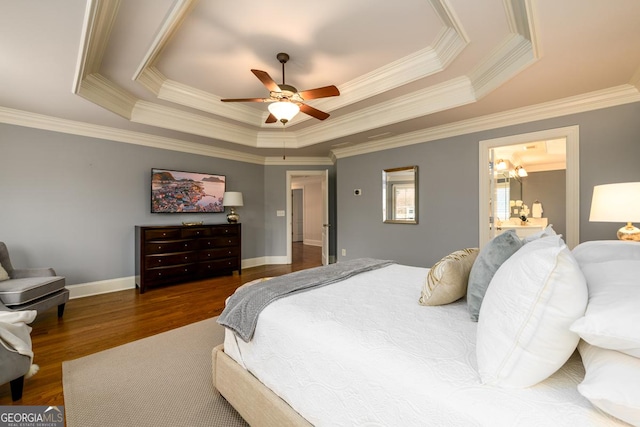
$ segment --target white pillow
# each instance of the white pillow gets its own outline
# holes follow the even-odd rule
[[[478,248],[466,248],[452,253],[446,256],[439,261],[430,269],[424,284],[419,300],[419,304],[429,306],[434,306],[452,303],[466,295],[468,282],[470,271],[479,252]]]
[[[495,274],[489,286],[481,307],[477,335],[477,362],[482,383],[506,387],[528,387],[546,379],[564,364],[574,351],[579,341],[579,336],[568,329],[570,325],[584,313],[588,297],[586,281],[576,261],[559,235],[541,238],[526,244],[506,261]]]
[[[585,378],[578,386],[578,391],[594,405],[603,411],[631,424],[640,426],[640,359],[615,351],[600,348],[581,341],[578,347],[585,367]]]
[[[623,352],[632,356],[640,357],[640,260],[623,260],[600,262],[583,265],[582,270],[586,278],[589,292],[589,300],[585,315],[572,324],[571,329],[592,345]]]
[[[632,241],[611,240],[609,241],[591,241],[582,243],[575,247],[572,252],[577,261],[581,266],[594,263],[626,259],[633,260],[640,260],[640,244]]]
[[[558,234],[555,231],[552,227],[552,225],[549,225],[542,230],[538,232],[528,236],[526,236],[522,239],[524,243],[528,243],[543,237],[554,236]]]

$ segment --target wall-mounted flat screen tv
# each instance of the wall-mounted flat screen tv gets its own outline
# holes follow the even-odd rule
[[[219,213],[224,212],[223,197],[225,190],[226,176],[220,175],[153,168],[152,173],[151,186],[151,213]]]

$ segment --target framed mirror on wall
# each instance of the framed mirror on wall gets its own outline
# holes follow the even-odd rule
[[[383,170],[382,176],[383,220],[384,223],[418,224],[418,166],[409,166]]]
[[[564,198],[560,202],[564,218],[564,230],[563,237],[570,249],[576,246],[579,242],[579,129],[577,125],[563,128],[559,128],[480,141],[479,146],[479,246],[482,247],[499,232],[505,229],[504,220],[508,218],[513,223],[506,226],[513,228],[523,227],[529,229],[533,220],[537,221],[547,219],[549,225],[560,222],[558,217],[550,216],[547,202],[554,199],[557,194],[564,194]],[[503,152],[495,157],[495,150],[524,149],[529,150],[530,146],[542,143],[548,148],[545,157],[560,150],[549,152],[550,143],[561,139],[564,161],[563,180],[551,183],[553,187],[559,189],[551,194],[546,194],[542,199],[546,207],[543,215],[538,215],[532,210],[531,215],[527,214],[527,224],[523,225],[518,221],[513,222],[514,216],[519,218],[522,213],[518,203],[525,198],[532,209],[539,195],[534,195],[529,184],[526,190],[520,181],[518,186],[504,186],[503,191],[515,192],[501,198],[501,181],[498,172],[500,161],[504,156]],[[516,164],[512,164],[513,176],[526,177],[519,179],[532,180],[532,175],[520,175]],[[540,175],[543,169],[535,170],[527,166],[528,171]],[[515,214],[510,208],[514,208],[520,213]],[[547,163],[552,164],[548,159],[543,160]],[[547,169],[559,169],[555,166]],[[509,206],[513,202],[515,206]]]

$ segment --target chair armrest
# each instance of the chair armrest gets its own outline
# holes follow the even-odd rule
[[[34,277],[40,277],[57,276],[53,268],[28,268],[26,269],[14,269],[12,273],[12,278],[15,279]]]

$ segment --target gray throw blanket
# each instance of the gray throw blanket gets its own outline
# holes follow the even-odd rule
[[[396,263],[394,261],[365,258],[357,259],[291,273],[249,286],[238,289],[228,300],[226,307],[218,319],[218,323],[234,331],[247,343],[252,339],[260,312],[269,304],[281,298],[319,287],[335,283],[363,272],[370,271]]]

